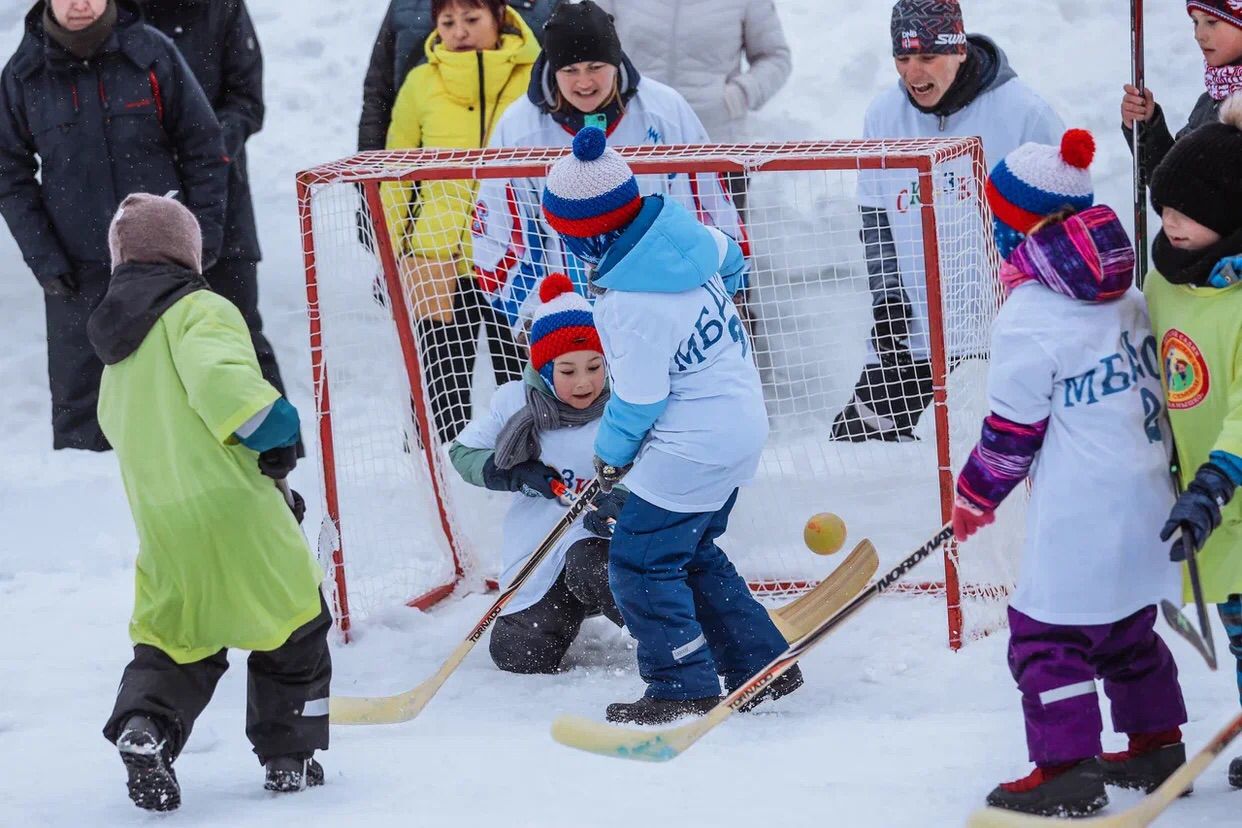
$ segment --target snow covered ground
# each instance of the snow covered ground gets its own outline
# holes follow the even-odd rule
[[[636,696],[641,689],[626,638],[595,620],[571,655],[576,670],[555,678],[514,677],[494,671],[484,652],[476,652],[417,722],[390,728],[335,730],[326,788],[284,800],[265,794],[243,734],[244,660],[236,659],[177,767],[185,792],[179,825],[401,825],[628,826],[666,820],[689,826],[729,826],[771,820],[790,826],[957,826],[997,781],[1027,772],[1018,699],[1005,668],[1003,637],[992,637],[953,655],[943,646],[943,607],[932,599],[892,598],[872,607],[807,659],[807,688],[777,705],[729,722],[668,766],[630,764],[574,753],[550,741],[547,724],[561,711],[598,716],[609,701]],[[0,585],[0,825],[64,826],[153,824],[125,799],[120,765],[99,732],[129,651],[126,634],[135,539],[113,457],[50,451],[41,306],[38,291],[6,231],[0,233]],[[265,253],[263,310],[296,404],[311,412],[302,273],[293,190],[294,171],[352,151],[364,64],[384,6],[383,0],[342,0],[316,4],[250,0],[267,58],[268,127],[249,144]],[[1119,86],[1129,77],[1127,4],[1068,0],[967,1],[968,28],[997,38],[1021,75],[1053,102],[1069,125],[1093,129],[1101,142],[1096,189],[1124,215],[1129,201],[1129,156],[1116,128]],[[791,85],[754,122],[755,137],[855,137],[868,99],[894,78],[888,55],[888,3],[835,0],[777,0],[795,55]],[[353,644],[335,649],[337,691],[368,694],[406,689],[432,672],[486,606],[488,598],[476,595],[448,602],[429,614],[395,608],[370,620]],[[1201,87],[1201,67],[1181,2],[1148,3],[1150,80],[1173,125],[1182,123]],[[1212,676],[1188,648],[1169,637],[1181,664],[1191,717],[1186,739],[1196,747],[1236,708],[1231,669]],[[1220,825],[1236,821],[1242,795],[1228,793],[1220,762],[1159,825]],[[0,11],[0,53],[17,45],[23,9]],[[294,485],[317,504],[315,464],[309,461],[294,474]],[[1114,808],[1134,801],[1134,795],[1114,794]]]

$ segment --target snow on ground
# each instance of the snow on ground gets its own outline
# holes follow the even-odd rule
[[[627,826],[671,819],[685,826],[729,826],[771,820],[790,826],[957,826],[995,782],[1027,771],[1018,699],[1004,665],[1004,637],[992,637],[953,655],[943,645],[943,607],[931,598],[892,598],[878,602],[808,658],[803,691],[754,715],[735,717],[671,765],[632,764],[575,753],[550,741],[547,725],[561,711],[599,717],[606,702],[636,696],[641,689],[626,638],[595,619],[571,655],[575,670],[555,678],[516,677],[494,671],[481,646],[416,722],[389,728],[335,730],[326,788],[289,799],[267,795],[243,735],[244,661],[237,657],[177,767],[186,791],[178,825],[402,825]],[[0,825],[54,826],[155,824],[125,799],[120,764],[98,733],[129,652],[126,634],[135,541],[113,457],[51,451],[39,293],[6,232],[0,232],[0,458]],[[250,0],[268,64],[268,127],[249,144],[265,252],[263,309],[296,404],[311,412],[304,299],[292,173],[352,151],[364,63],[385,5],[379,0],[347,0],[318,4]],[[1123,214],[1129,202],[1128,155],[1116,128],[1119,87],[1128,76],[1126,4],[1118,2],[965,2],[969,28],[997,37],[1021,75],[1051,100],[1069,125],[1091,127],[1101,141],[1097,190]],[[888,3],[835,0],[777,0],[794,52],[794,80],[754,123],[756,137],[855,137],[868,99],[894,79],[888,55]],[[352,645],[336,647],[336,689],[343,693],[395,692],[429,676],[485,608],[489,599],[473,594],[424,614],[395,608],[368,622]],[[1150,81],[1173,124],[1181,124],[1201,87],[1201,68],[1181,2],[1148,3]],[[1188,647],[1173,639],[1192,716],[1187,742],[1198,746],[1236,708],[1230,669],[1211,676]],[[1159,825],[1217,825],[1235,819],[1241,794],[1228,794],[1220,762]],[[19,41],[22,10],[0,10],[0,40],[6,53]],[[312,461],[294,473],[294,486],[311,494],[319,485]],[[1135,796],[1117,793],[1114,807],[1132,803]]]

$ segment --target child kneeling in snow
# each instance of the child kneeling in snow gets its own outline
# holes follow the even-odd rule
[[[116,745],[128,772],[129,797],[143,809],[166,811],[180,806],[180,789],[172,767],[228,665],[225,648],[250,649],[246,732],[265,770],[267,790],[292,791],[323,783],[323,771],[311,754],[328,746],[328,702],[331,667],[326,637],[332,619],[318,589],[323,576],[284,497],[272,480],[283,480],[296,463],[297,412],[261,375],[247,326],[236,307],[209,289],[201,274],[201,234],[193,213],[171,198],[136,193],[124,199],[108,231],[113,271],[107,294],[88,322],[90,340],[105,365],[98,402],[99,423],[115,450],[139,538],[134,609],[130,625],[135,657],[126,668],[104,735]]]
[[[554,487],[559,481],[571,492],[582,490],[593,477],[593,443],[609,396],[602,350],[588,301],[574,292],[573,284],[565,274],[551,274],[540,286],[541,305],[535,312],[529,336],[531,357],[522,379],[506,383],[495,392],[489,412],[469,423],[449,449],[452,463],[466,481],[492,490],[516,493],[503,523],[502,583],[508,583],[565,511]],[[494,623],[489,651],[499,669],[520,673],[556,673],[585,619],[600,612],[619,626],[622,622],[608,586],[608,551],[611,525],[625,500],[625,492],[616,490],[595,500],[595,507],[567,532]]]
[[[1242,155],[1242,93],[1229,97],[1220,110],[1220,122],[1203,125],[1177,142],[1152,176],[1152,202],[1162,214],[1163,226],[1153,245],[1153,268],[1144,285],[1163,364],[1170,420],[1178,452],[1181,493],[1161,536],[1169,540],[1179,528],[1182,536],[1172,544],[1171,558],[1184,561],[1187,543],[1195,550],[1205,602],[1216,603],[1237,662],[1237,683],[1242,696],[1242,502],[1232,497],[1242,480],[1242,184],[1237,165]],[[1231,786],[1242,789],[1242,760],[1239,756],[1229,766]],[[1194,599],[1187,583],[1182,595],[1188,603]]]
[[[628,631],[638,640],[638,665],[648,690],[638,702],[609,705],[606,716],[610,721],[660,724],[686,714],[703,714],[720,701],[720,674],[731,692],[786,649],[787,643],[715,541],[724,533],[740,485],[753,478],[768,429],[758,374],[732,296],[742,285],[746,265],[738,245],[717,230],[705,227],[681,206],[658,195],[641,198],[632,172],[616,152],[607,148],[603,131],[589,126],[575,136],[572,153],[553,164],[543,195],[543,212],[572,254],[596,267],[590,285],[598,294],[594,316],[609,366],[612,392],[595,443],[596,471],[606,492],[624,476],[630,496],[618,517],[610,549],[610,584]],[[795,665],[751,703],[793,692],[803,681]]]
[[[1155,344],[1142,295],[1132,286],[1134,258],[1130,241],[1113,210],[1094,205],[1089,171],[1095,145],[1089,133],[1070,129],[1059,148],[1027,143],[998,163],[987,183],[987,196],[996,217],[996,242],[1006,260],[1000,276],[1009,294],[993,325],[988,389],[990,413],[983,423],[982,437],[959,476],[953,521],[955,536],[962,541],[993,520],[994,509],[1029,473],[1032,483],[1020,577],[1009,607],[1009,665],[1021,692],[1029,754],[1037,768],[1023,779],[999,785],[986,799],[991,806],[1043,815],[1082,816],[1107,805],[1106,784],[1153,789],[1186,760],[1179,727],[1187,720],[1172,654],[1154,629],[1158,603],[1176,592],[1176,575],[1157,537],[1173,498]],[[1101,755],[1101,716],[1096,694],[1097,677],[1111,701],[1114,729],[1130,735],[1127,752]]]

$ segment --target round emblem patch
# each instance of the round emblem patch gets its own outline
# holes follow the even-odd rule
[[[1207,365],[1199,349],[1187,335],[1176,329],[1170,329],[1163,338],[1161,351],[1167,386],[1168,408],[1172,410],[1183,410],[1195,407],[1205,399],[1210,389],[1210,377]]]

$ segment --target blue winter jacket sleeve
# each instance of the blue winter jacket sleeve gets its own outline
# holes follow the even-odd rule
[[[667,398],[655,403],[639,405],[626,402],[614,393],[606,405],[594,446],[595,455],[610,465],[621,467],[632,463],[647,434],[668,405]]]
[[[273,448],[289,446],[297,442],[300,431],[300,420],[296,408],[283,397],[279,397],[273,404],[257,414],[236,430],[235,434],[239,442],[251,449],[260,453]]]
[[[1225,451],[1218,450],[1210,452],[1209,461],[1224,471],[1234,485],[1242,485],[1242,458]]]
[[[727,242],[725,257],[720,267],[719,272],[725,287],[729,294],[733,295],[747,286],[747,280],[749,265],[738,243],[733,239],[726,236]]]

